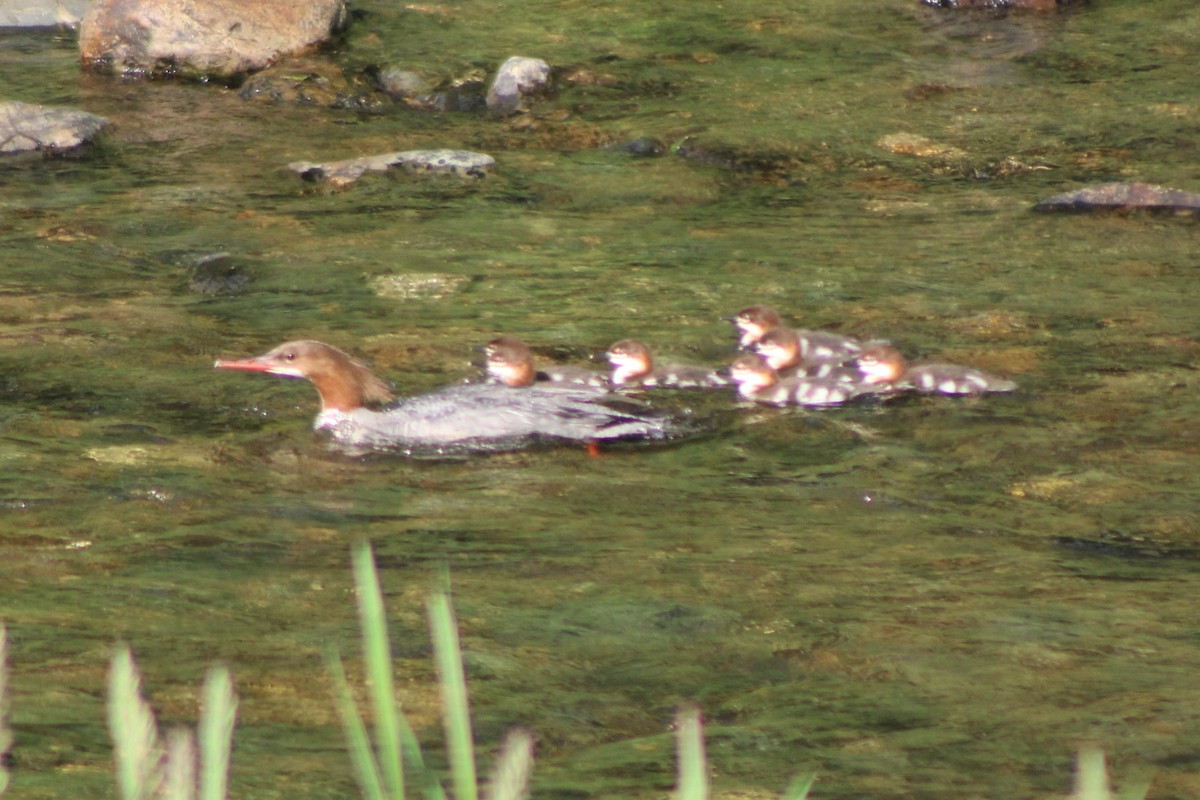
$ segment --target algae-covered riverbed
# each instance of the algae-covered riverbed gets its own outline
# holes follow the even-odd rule
[[[329,58],[349,71],[390,64],[443,80],[492,69],[512,54],[543,58],[560,71],[560,91],[513,120],[394,107],[372,113],[249,102],[223,87],[81,75],[71,33],[0,34],[0,84],[6,99],[75,106],[113,119],[117,129],[88,158],[0,163],[0,614],[10,630],[13,797],[107,796],[113,788],[102,698],[113,643],[129,642],[145,675],[146,693],[167,724],[193,721],[206,666],[228,663],[240,697],[232,797],[342,798],[356,793],[321,658],[327,644],[358,652],[348,549],[361,536],[374,542],[389,607],[401,700],[435,761],[443,757],[423,598],[445,564],[451,574],[483,758],[514,725],[537,735],[534,797],[662,797],[674,783],[671,720],[683,701],[702,705],[717,795],[772,798],[799,772],[817,771],[816,798],[1047,798],[1069,790],[1073,752],[1084,741],[1104,747],[1118,779],[1151,778],[1151,799],[1200,796],[1197,468],[1197,227],[1193,219],[1143,215],[1039,215],[1037,200],[1093,182],[1134,179],[1200,191],[1200,115],[1194,68],[1200,11],[1193,2],[1094,2],[1069,13],[949,16],[905,1],[765,3],[366,5]],[[311,436],[316,394],[304,383],[213,371],[214,358],[259,353],[290,337],[324,339],[367,358],[406,394],[471,375],[472,347],[505,332],[525,337],[543,357],[577,361],[633,335],[673,360],[723,364],[734,352],[727,315],[752,302],[770,303],[804,326],[890,339],[911,355],[971,363],[1016,379],[1019,392],[974,399],[925,398],[816,412],[741,407],[727,395],[682,400],[717,423],[708,435],[670,447],[613,449],[596,459],[570,447],[451,462],[344,458]],[[342,192],[301,182],[285,165],[428,147],[457,147],[494,155],[496,173],[474,182],[369,176]],[[218,253],[242,277],[226,291],[210,292],[195,270]],[[675,149],[655,159],[609,147],[650,136]]]

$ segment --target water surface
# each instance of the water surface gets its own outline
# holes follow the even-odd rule
[[[89,158],[0,164],[0,472],[3,617],[12,635],[15,796],[41,798],[112,792],[101,695],[113,641],[132,644],[153,703],[168,724],[193,720],[204,668],[227,661],[241,698],[232,790],[237,797],[347,797],[355,791],[320,661],[327,643],[356,653],[348,546],[369,536],[383,566],[402,700],[436,759],[442,753],[423,599],[443,563],[452,573],[482,751],[517,724],[537,733],[536,797],[661,797],[673,783],[672,713],[684,700],[702,703],[718,793],[775,797],[796,772],[817,770],[819,798],[1042,798],[1067,791],[1073,750],[1084,741],[1104,746],[1120,779],[1154,774],[1153,799],[1200,795],[1195,597],[1197,581],[1196,223],[1145,216],[1036,216],[1033,202],[1089,182],[1137,179],[1200,190],[1193,2],[1095,3],[1075,14],[946,17],[903,3],[812,3],[609,5],[371,5],[332,56],[349,69],[384,61],[452,77],[528,54],[584,75],[516,122],[397,109],[377,114],[252,104],[219,87],[80,76],[70,35],[22,32],[0,36],[0,84],[11,99],[79,106],[115,119],[118,131]],[[212,371],[213,358],[259,353],[287,338],[317,338],[356,350],[408,392],[429,389],[470,375],[470,347],[503,332],[524,336],[544,357],[580,360],[623,337],[642,337],[670,360],[723,363],[733,350],[725,313],[767,301],[804,325],[893,340],[911,354],[973,364],[1015,377],[1019,393],[964,401],[930,398],[820,412],[738,408],[728,396],[685,401],[721,421],[710,435],[673,447],[588,454],[568,448],[450,462],[342,458],[309,434],[316,395],[303,383]],[[283,165],[428,146],[478,148],[498,158],[495,176],[469,184],[376,175],[341,193],[302,184]],[[203,295],[190,285],[195,260],[222,252],[250,279],[242,292]],[[739,157],[638,159],[604,147],[641,135]],[[434,275],[447,290],[396,298],[377,292],[379,278]]]

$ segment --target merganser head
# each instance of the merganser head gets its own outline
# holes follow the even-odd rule
[[[754,352],[772,369],[778,371],[789,369],[798,365],[801,361],[800,342],[796,332],[784,327],[777,327],[764,333],[753,347]]]
[[[613,384],[620,385],[629,381],[649,374],[653,368],[653,361],[649,348],[642,342],[632,339],[627,339],[613,344],[605,354],[613,369],[611,379]]]
[[[742,309],[727,320],[734,324],[740,335],[739,347],[748,348],[760,340],[765,333],[783,325],[780,315],[773,308],[763,305],[754,305]]]
[[[739,393],[747,395],[774,385],[778,379],[777,373],[758,356],[754,355],[739,356],[730,366],[730,377],[738,387]]]
[[[500,336],[488,342],[483,348],[488,376],[493,381],[512,387],[525,387],[533,384],[536,376],[532,352],[521,339],[511,336]]]
[[[281,376],[307,379],[314,384],[321,398],[322,410],[351,411],[370,403],[386,403],[395,399],[387,385],[370,371],[366,365],[331,345],[309,340],[286,342],[261,356],[244,359],[215,361],[214,368],[270,373]]]
[[[906,367],[905,358],[897,348],[884,344],[875,344],[867,347],[856,359],[855,364],[864,377],[864,382],[870,384],[895,382],[904,374]]]

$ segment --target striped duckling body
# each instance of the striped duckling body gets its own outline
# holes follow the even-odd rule
[[[737,358],[731,365],[730,373],[741,397],[755,402],[779,406],[795,405],[817,407],[844,404],[863,394],[871,393],[872,389],[864,384],[831,378],[807,377],[802,376],[782,377],[758,356],[748,355]]]
[[[483,348],[488,381],[512,387],[527,387],[539,382],[602,388],[608,385],[608,377],[597,371],[567,365],[535,366],[532,350],[518,337],[504,335],[489,341]]]
[[[716,370],[711,368],[685,365],[657,365],[648,346],[636,339],[626,339],[614,344],[608,349],[606,356],[612,366],[610,381],[613,387],[634,387],[686,389],[695,388],[715,388],[729,385],[729,381]]]
[[[783,377],[825,378],[853,383],[862,383],[861,373],[853,366],[847,366],[845,362],[854,359],[861,350],[862,344],[856,340],[835,334],[817,331],[797,331],[787,328],[778,328],[769,332],[754,346],[754,350],[763,361]]]
[[[857,359],[857,366],[863,377],[863,381],[881,392],[911,390],[927,393],[937,393],[949,395],[976,395],[992,392],[1010,392],[1018,388],[1014,382],[988,375],[974,368],[948,364],[909,364],[898,349],[889,345],[874,345],[864,350]]]

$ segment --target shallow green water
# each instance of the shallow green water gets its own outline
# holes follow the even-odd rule
[[[818,770],[820,798],[1039,798],[1067,790],[1073,749],[1087,740],[1107,748],[1118,778],[1154,773],[1153,799],[1200,796],[1197,588],[1197,224],[1173,218],[1035,216],[1028,207],[1045,196],[1102,180],[1144,180],[1200,190],[1200,117],[1194,68],[1200,13],[1192,2],[1103,2],[1071,15],[946,18],[900,3],[586,5],[369,7],[336,55],[350,66],[389,61],[454,76],[520,52],[597,76],[542,103],[533,124],[401,111],[379,115],[257,105],[219,88],[80,77],[71,39],[42,33],[0,36],[0,84],[9,98],[75,105],[114,118],[119,129],[91,159],[0,164],[0,482],[1,614],[12,635],[15,797],[50,798],[110,791],[101,695],[112,642],[131,642],[154,705],[170,723],[193,720],[202,671],[216,659],[230,663],[241,699],[233,781],[236,797],[347,797],[354,791],[319,656],[327,643],[355,650],[347,546],[369,536],[383,565],[404,702],[430,745],[440,742],[422,599],[444,562],[452,572],[480,740],[486,752],[515,724],[537,732],[536,797],[661,797],[673,783],[670,721],[680,701],[703,704],[717,792],[774,797],[796,772]],[[644,338],[670,359],[723,362],[732,350],[725,315],[753,301],[771,302],[805,325],[893,339],[911,353],[978,364],[1016,377],[1020,393],[963,402],[933,399],[817,414],[740,408],[702,440],[655,450],[530,452],[454,463],[343,459],[308,434],[316,397],[307,385],[211,371],[213,357],[251,354],[300,335],[355,348],[407,391],[431,388],[467,375],[471,346],[508,331],[556,356],[580,358],[628,335]],[[374,176],[339,194],[299,183],[284,164],[428,146],[463,146],[496,155],[498,174],[474,184]],[[637,136],[730,148],[759,170],[675,157],[638,159],[596,146]],[[225,251],[252,279],[243,293],[208,296],[188,290],[190,262]],[[467,278],[445,297],[388,298],[372,290],[378,277],[426,273]],[[885,146],[899,134],[927,137],[943,154],[912,156]],[[695,400],[699,414],[725,414],[732,402]]]

